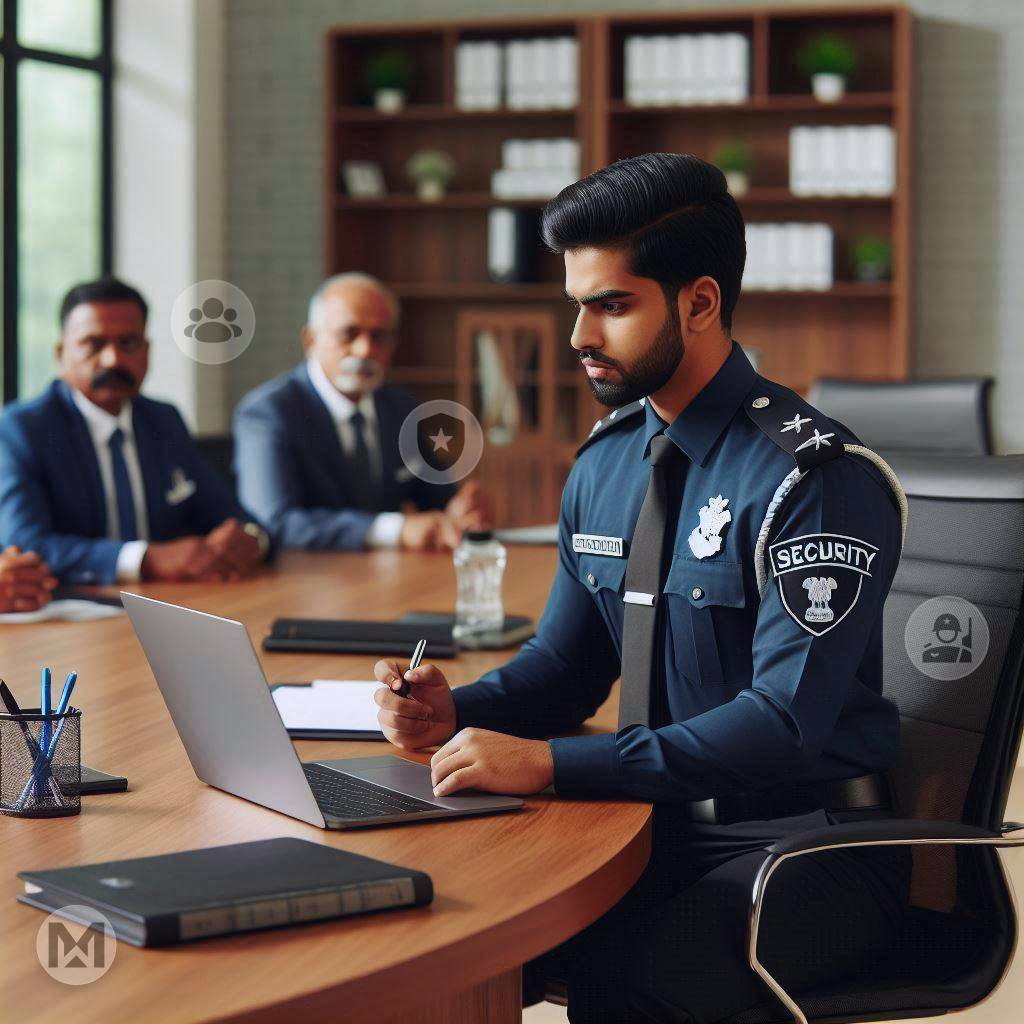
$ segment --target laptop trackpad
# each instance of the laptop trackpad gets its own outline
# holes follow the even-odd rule
[[[465,809],[476,806],[491,808],[518,806],[523,802],[518,798],[475,792],[444,798],[436,797],[433,792],[429,765],[414,763],[393,755],[388,756],[318,761],[323,766],[340,771],[418,799],[449,809]]]

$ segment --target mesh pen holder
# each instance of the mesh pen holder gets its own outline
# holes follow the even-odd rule
[[[0,712],[0,814],[25,817],[58,817],[80,813],[81,763],[80,759],[81,711],[70,707],[64,714],[41,715],[37,709],[29,709],[18,715]]]

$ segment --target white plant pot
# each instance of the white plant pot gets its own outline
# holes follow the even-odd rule
[[[845,92],[845,77],[835,73],[816,73],[811,76],[811,82],[813,94],[820,102],[829,103],[835,102],[841,99]]]
[[[374,94],[375,108],[382,113],[396,113],[405,107],[405,94],[401,89],[393,88],[382,88],[376,90]]]
[[[435,179],[429,179],[421,182],[417,185],[417,194],[421,200],[429,202],[437,201],[444,197],[445,193],[445,186],[442,181]]]
[[[749,186],[749,175],[745,172],[733,170],[724,172],[725,177],[729,193],[735,197],[741,197],[747,193]]]

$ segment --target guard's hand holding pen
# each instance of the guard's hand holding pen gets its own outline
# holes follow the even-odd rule
[[[387,685],[375,691],[374,698],[379,708],[378,720],[385,737],[400,749],[413,750],[439,745],[448,741],[455,734],[455,710],[450,687],[442,672],[435,665],[423,664],[416,669],[405,673],[405,680],[410,686],[409,696],[404,697],[395,692],[403,685],[402,670],[395,660],[380,660],[374,667],[375,678]]]

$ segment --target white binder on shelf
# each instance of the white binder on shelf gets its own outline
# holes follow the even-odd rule
[[[832,287],[834,278],[833,265],[834,234],[831,226],[824,224],[808,225],[810,231],[809,235],[811,264],[810,281],[808,287],[814,290],[827,290]]]
[[[653,72],[653,92],[652,101],[657,105],[661,106],[670,105],[673,101],[673,48],[671,37],[663,35],[651,37]]]

